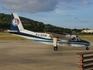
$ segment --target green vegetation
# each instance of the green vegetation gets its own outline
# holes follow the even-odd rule
[[[52,23],[48,24],[45,24],[42,22],[35,21],[27,18],[21,17],[20,18],[25,29],[31,30],[37,32],[56,32],[54,33],[59,32],[61,32],[59,33],[64,32],[70,33],[74,30],[79,32],[82,30],[72,29],[60,27],[54,26],[50,24]],[[0,16],[0,30],[2,31],[10,29],[11,17],[11,16],[7,14],[1,13]]]
[[[25,29],[26,29],[37,32],[48,32],[61,33],[63,32],[70,33],[70,34],[73,33],[74,30],[76,33],[77,34],[83,35],[81,34],[85,35],[86,33],[81,33],[81,32],[83,29],[75,29],[63,28],[62,26],[60,27],[51,25],[51,23],[49,24],[44,24],[43,22],[35,21],[31,19],[22,17],[20,15],[20,18]],[[9,30],[10,28],[11,19],[11,15],[2,13],[0,13],[0,31],[2,32],[6,30]],[[89,35],[91,35],[89,34],[93,35],[93,33],[87,33],[88,36]],[[59,22],[62,23],[64,22]],[[85,29],[87,28],[83,28]]]

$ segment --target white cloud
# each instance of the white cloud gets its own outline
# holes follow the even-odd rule
[[[51,11],[55,9],[56,9],[56,5],[57,5],[59,0],[4,0],[2,1],[0,0],[0,4],[1,2],[3,4],[3,8],[9,10],[13,11],[26,12],[34,13],[37,12],[46,12],[44,11],[48,12],[46,11]]]
[[[86,5],[88,5],[93,4],[93,2],[89,2],[85,0],[82,2],[82,3]]]
[[[0,0],[0,3],[3,4],[3,8],[7,10],[9,10],[15,12],[26,12],[31,13],[44,12],[52,11],[56,9],[58,4],[70,4],[75,3],[76,4],[80,3],[78,4],[83,4],[87,5],[85,4],[89,5],[91,3],[87,1],[89,0]],[[72,7],[68,7],[72,9],[74,8]]]

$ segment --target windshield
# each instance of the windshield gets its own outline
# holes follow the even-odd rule
[[[79,36],[75,35],[74,34],[71,38],[71,41],[81,41],[81,38]]]

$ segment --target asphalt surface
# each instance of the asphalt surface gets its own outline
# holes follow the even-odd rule
[[[93,46],[92,42],[93,44],[92,40],[91,43],[90,50],[85,50],[85,47],[81,47],[77,48],[68,46],[68,47],[63,46],[59,46],[59,50],[58,51],[54,51],[53,48],[53,46],[52,45],[48,45],[40,43],[35,42],[30,40],[4,40],[6,41],[2,40],[0,42],[0,70],[80,70],[78,69],[79,65],[79,55],[76,53],[81,52],[88,52],[93,51]]]

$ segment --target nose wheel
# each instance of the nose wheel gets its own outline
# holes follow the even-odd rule
[[[89,47],[86,47],[86,50],[89,50]]]
[[[54,51],[57,51],[58,49],[57,42],[57,38],[55,37],[54,36],[53,41]]]
[[[58,50],[58,46],[54,46],[54,50],[57,51]]]

